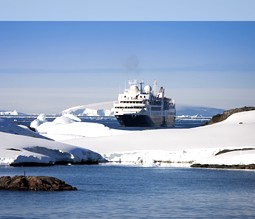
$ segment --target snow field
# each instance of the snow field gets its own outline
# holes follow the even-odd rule
[[[224,121],[216,124],[190,129],[161,129],[138,131],[115,130],[98,123],[79,122],[81,121],[74,115],[66,113],[56,119],[52,122],[48,122],[42,114],[34,121],[30,124],[41,134],[59,142],[43,139],[11,134],[13,129],[18,132],[14,127],[10,128],[6,131],[6,125],[2,125],[2,131],[0,128],[0,164],[5,164],[24,162],[28,162],[51,163],[64,161],[71,162],[80,162],[83,160],[90,160],[99,161],[103,160],[102,156],[112,163],[121,164],[152,166],[177,166],[182,165],[189,166],[194,163],[209,164],[224,164],[228,165],[249,164],[255,164],[255,137],[254,133],[255,127],[255,111],[248,111],[234,114]],[[215,154],[224,150],[228,152],[217,155]],[[245,148],[250,150],[240,150]]]

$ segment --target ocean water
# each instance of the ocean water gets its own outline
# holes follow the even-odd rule
[[[85,166],[85,165],[71,166],[35,167],[0,167],[0,175],[22,175],[25,171],[27,175],[45,175],[57,177],[78,188],[78,191],[55,192],[26,192],[0,191],[0,218],[34,219],[39,218],[60,218],[64,219],[81,218],[198,218],[255,218],[255,210],[254,206],[255,194],[255,171],[227,170],[198,169],[188,168],[158,168],[100,165]]]
[[[151,129],[153,128],[137,127],[121,127],[115,117],[96,117],[80,116],[79,118],[84,122],[94,122],[99,123],[111,128],[118,129],[127,129],[136,130]],[[207,118],[187,119],[177,118],[175,123],[175,127],[173,128],[192,128],[200,126],[206,123],[209,119]],[[22,125],[29,126],[31,122],[37,118],[37,116],[31,115],[27,115],[25,116],[0,116],[0,118],[3,118],[18,125]],[[49,122],[53,121],[56,117],[46,117]]]

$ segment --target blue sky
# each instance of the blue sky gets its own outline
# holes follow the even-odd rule
[[[246,105],[255,105],[255,22],[132,22],[0,22],[0,89],[1,109],[21,111],[31,113],[55,113],[72,106],[116,100],[119,91],[125,89],[125,83],[130,79],[136,79],[151,83],[155,78],[159,85],[165,86],[167,95],[176,99],[177,104],[217,107],[226,109]]]
[[[47,20],[56,21],[82,21],[136,21],[213,21],[240,21],[255,20],[254,10],[255,6],[254,0],[181,0],[112,0],[44,0],[0,0],[0,20],[9,21],[43,21]]]

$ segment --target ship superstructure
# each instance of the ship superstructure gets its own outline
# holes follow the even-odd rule
[[[142,82],[138,83],[135,81],[129,82],[130,87],[122,93],[118,95],[118,100],[114,104],[114,114],[118,121],[122,126],[135,127],[170,127],[174,126],[175,122],[175,117],[176,113],[174,100],[171,99],[164,96],[164,89],[162,86],[156,94],[156,82],[154,82],[153,91],[150,85],[142,86],[145,84]]]

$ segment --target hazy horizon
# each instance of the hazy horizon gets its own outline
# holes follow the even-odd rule
[[[148,22],[0,22],[0,70],[1,84],[0,88],[1,110],[15,110],[27,113],[56,113],[73,106],[116,100],[118,95],[127,85],[128,80],[136,79],[151,84],[157,79],[158,86],[165,86],[166,95],[175,99],[177,104],[212,107],[225,109],[245,106],[255,105],[255,40],[255,22]]]

